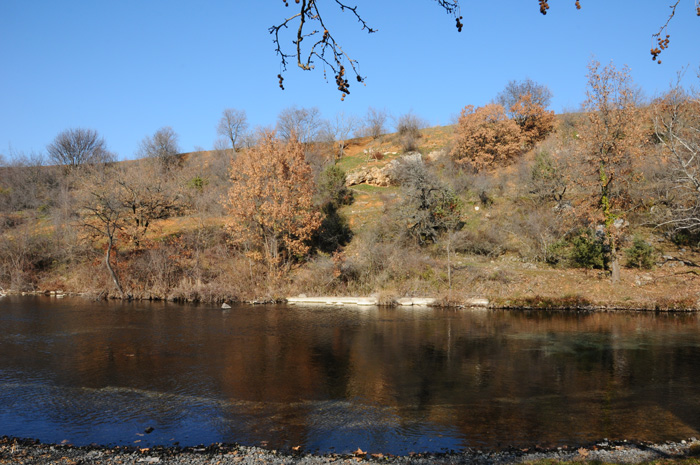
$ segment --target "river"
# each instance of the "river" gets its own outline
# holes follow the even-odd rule
[[[396,454],[486,448],[579,445],[606,438],[654,441],[700,437],[700,318],[694,314],[547,312],[365,307],[235,306],[228,310],[207,306],[138,302],[94,302],[77,298],[9,297],[0,298],[0,435],[38,438],[44,442],[144,446],[233,442],[285,450],[300,446],[305,450],[322,453],[356,450]]]

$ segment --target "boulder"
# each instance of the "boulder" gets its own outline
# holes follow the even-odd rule
[[[393,160],[382,167],[373,166],[360,168],[347,174],[345,183],[347,187],[363,183],[376,186],[386,187],[396,183],[396,178],[394,174],[394,170],[400,163],[405,161],[412,162],[422,162],[422,155],[418,152],[410,152],[400,158]]]

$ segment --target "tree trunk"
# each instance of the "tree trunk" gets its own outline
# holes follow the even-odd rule
[[[612,284],[618,284],[620,280],[620,267],[619,258],[615,252],[612,256],[611,267],[611,278]]]
[[[124,293],[121,286],[117,275],[111,265],[111,251],[113,244],[113,237],[110,235],[108,238],[108,247],[106,252],[105,263],[114,284],[119,292],[123,300],[124,297]]]

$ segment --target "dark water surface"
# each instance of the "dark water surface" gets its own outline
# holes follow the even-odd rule
[[[325,307],[241,306],[225,311],[214,307],[167,304],[93,302],[77,299],[7,297],[0,299],[0,434],[36,438],[46,442],[68,441],[74,444],[187,445],[234,442],[286,450],[299,444],[306,451],[344,452],[361,448],[369,452],[400,453],[482,447],[577,445],[604,438],[659,441],[700,436],[700,319],[695,315],[529,313],[455,310]]]

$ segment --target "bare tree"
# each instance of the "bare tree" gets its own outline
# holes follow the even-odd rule
[[[106,144],[103,138],[94,129],[75,128],[65,130],[58,134],[52,143],[47,146],[47,150],[49,157],[54,163],[65,166],[70,170],[84,164],[93,163],[102,163],[110,161],[113,157],[106,148]]]
[[[122,229],[138,248],[150,227],[155,220],[168,218],[183,207],[183,197],[181,191],[181,183],[173,182],[157,174],[157,166],[144,160],[140,160],[127,166],[115,173],[114,181],[115,195],[126,211],[123,216],[125,220]]]
[[[361,126],[360,120],[355,115],[347,115],[341,111],[331,120],[326,122],[325,129],[326,139],[337,144],[338,151],[336,157],[340,158],[344,155],[344,151],[348,144],[347,141]]]
[[[550,105],[552,94],[551,90],[545,85],[538,83],[528,78],[522,81],[511,80],[501,92],[495,97],[495,102],[503,106],[511,117],[515,116],[511,112],[511,108],[525,96],[530,94],[530,101],[534,104],[546,108]]]
[[[247,116],[245,110],[239,110],[231,108],[227,108],[222,112],[222,116],[217,127],[217,134],[225,138],[231,142],[231,147],[235,153],[237,150],[237,142],[240,137],[243,136],[248,127]]]
[[[369,106],[365,119],[366,129],[367,135],[371,136],[374,140],[386,133],[386,123],[389,117],[389,114],[386,109],[377,109]]]
[[[280,138],[284,140],[291,140],[295,138],[302,143],[308,143],[316,141],[323,126],[323,121],[320,115],[320,111],[317,107],[307,108],[299,108],[295,105],[282,110],[278,115],[277,126],[277,133]]]
[[[657,139],[663,148],[663,152],[670,162],[669,177],[674,195],[672,197],[669,217],[660,221],[660,226],[670,226],[677,231],[685,230],[693,234],[700,231],[700,91],[690,94],[682,88],[680,76],[677,83],[662,99],[654,104],[654,128]]]
[[[81,219],[81,224],[95,244],[99,244],[101,240],[106,240],[104,262],[105,266],[114,285],[122,298],[125,295],[118,275],[114,265],[115,256],[113,255],[117,250],[117,244],[118,232],[124,227],[127,216],[127,212],[117,193],[118,189],[115,181],[119,178],[119,166],[95,166],[88,170],[79,180],[81,184],[79,191],[81,195],[80,203]]]
[[[166,126],[156,131],[152,136],[147,136],[141,141],[138,153],[139,156],[145,158],[153,158],[159,162],[164,171],[168,171],[179,163],[178,155],[180,152],[180,148],[178,144],[178,136],[171,127]]]

